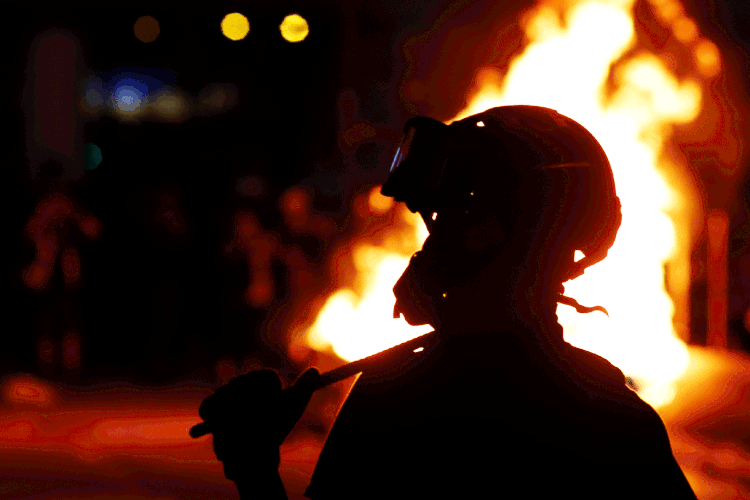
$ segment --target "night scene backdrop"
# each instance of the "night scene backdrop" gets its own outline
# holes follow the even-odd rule
[[[388,291],[401,270],[373,276],[379,248],[396,245],[402,271],[410,253],[419,248],[420,224],[378,194],[405,120],[418,114],[451,121],[471,104],[483,79],[502,78],[533,39],[529,27],[543,7],[561,19],[581,2],[372,1],[120,3],[81,2],[63,7],[14,6],[5,10],[3,95],[6,175],[4,193],[3,340],[0,349],[0,495],[4,498],[237,498],[212,455],[209,438],[189,439],[201,399],[240,372],[265,367],[276,369],[289,382],[309,365],[328,369],[399,342],[390,336],[366,353],[319,341],[331,317],[351,315],[345,329],[368,325],[329,299],[343,286],[366,295],[369,282],[381,280]],[[632,8],[638,49],[657,53],[680,79],[699,74],[706,104],[696,126],[678,125],[667,150],[691,189],[686,234],[679,256],[663,265],[661,278],[676,305],[672,319],[676,335],[695,354],[659,412],[667,424],[675,453],[699,498],[750,498],[750,432],[745,372],[750,365],[750,245],[745,115],[750,111],[748,92],[750,6],[744,2],[636,1]],[[316,394],[306,415],[282,449],[282,472],[291,498],[300,498],[347,385],[338,384]],[[539,77],[551,88],[571,76],[552,72]],[[388,305],[377,310],[389,321]]]

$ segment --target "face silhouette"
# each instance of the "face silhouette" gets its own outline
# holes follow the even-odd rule
[[[474,216],[464,213],[445,212],[438,215],[431,225],[430,234],[424,243],[422,249],[413,256],[406,270],[393,289],[397,300],[395,312],[402,314],[407,322],[412,325],[429,324],[436,327],[457,303],[454,297],[460,295],[463,301],[470,300],[473,294],[486,293],[479,284],[492,276],[483,276],[481,280],[476,280],[484,270],[497,277],[500,273],[496,265],[489,266],[506,253],[507,246],[500,221],[491,215]],[[500,267],[512,264],[508,261]]]

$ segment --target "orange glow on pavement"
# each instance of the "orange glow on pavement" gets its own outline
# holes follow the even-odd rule
[[[221,463],[216,460],[209,435],[195,440],[188,435],[189,428],[201,421],[196,412],[201,401],[213,391],[213,387],[187,385],[156,388],[135,387],[127,384],[109,384],[83,388],[63,387],[28,376],[16,376],[1,382],[2,402],[0,406],[0,496],[13,500],[104,499],[194,500],[237,498],[236,485],[225,478]],[[312,467],[322,446],[321,437],[308,433],[281,446],[282,464],[280,469],[292,499],[300,498],[312,472]],[[41,399],[48,401],[44,406],[36,403]]]
[[[196,424],[196,419],[194,415],[181,419],[176,419],[172,415],[164,417],[117,419],[109,419],[93,428],[92,433],[101,444],[110,445],[141,447],[147,447],[155,443],[163,445],[183,445],[192,441],[188,433],[190,427]]]
[[[34,377],[20,375],[6,380],[2,386],[3,401],[12,406],[13,410],[0,409],[0,448],[13,443],[17,446],[71,445],[82,458],[91,458],[93,453],[105,453],[109,450],[128,450],[192,445],[195,441],[188,434],[189,428],[200,421],[196,411],[200,402],[211,391],[187,387],[151,390],[124,386],[84,390],[57,387]]]
[[[39,380],[30,376],[20,375],[11,378],[3,383],[2,391],[3,399],[11,403],[30,403],[39,406],[49,406],[52,402],[53,391],[50,386]]]
[[[223,477],[223,470],[213,453],[210,437],[191,439],[187,430],[200,421],[196,411],[201,401],[213,391],[213,387],[192,387],[148,388],[122,384],[77,389],[65,388],[29,376],[18,376],[4,381],[2,386],[3,404],[0,408],[0,478],[6,498],[39,500],[121,498],[179,498],[183,500],[210,498],[236,498],[235,485]],[[700,500],[748,497],[739,485],[750,468],[748,452],[732,444],[731,434],[748,426],[743,416],[750,414],[745,388],[750,384],[750,358],[730,352],[690,347],[689,367],[679,379],[674,403],[659,410],[668,430],[675,455]],[[301,428],[282,446],[280,471],[291,499],[301,498],[323,444],[323,437]],[[321,414],[335,413],[334,397],[322,390],[313,404]]]

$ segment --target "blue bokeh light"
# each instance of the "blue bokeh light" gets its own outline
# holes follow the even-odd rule
[[[112,104],[118,109],[122,111],[134,111],[147,102],[148,92],[148,86],[143,81],[128,77],[119,80],[112,85]]]
[[[108,74],[100,74],[102,80],[107,82],[106,88],[109,95],[109,101],[112,107],[119,111],[130,112],[135,112],[150,102],[149,96],[155,92],[164,88],[165,84],[170,83],[174,78],[174,74],[168,70],[148,68],[123,68]]]
[[[132,78],[126,77],[116,82],[112,87],[111,92],[113,105],[118,109],[124,111],[134,111],[147,102],[148,91],[148,87],[144,82]]]

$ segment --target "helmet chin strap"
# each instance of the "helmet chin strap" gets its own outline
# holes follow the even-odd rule
[[[574,307],[578,313],[590,313],[596,311],[600,311],[609,316],[608,312],[604,307],[600,306],[596,306],[590,307],[584,306],[579,303],[574,299],[561,294],[557,296],[556,301],[560,303]]]
[[[409,265],[394,287],[394,294],[397,299],[394,304],[393,317],[398,318],[402,315],[409,325],[430,324],[436,328],[439,314],[440,289],[429,285],[421,281],[429,277],[416,261],[421,252],[417,252],[413,255]],[[582,305],[576,300],[564,295],[564,287],[561,282],[556,289],[551,290],[553,301],[573,307],[579,313],[590,313],[599,310],[609,317],[608,311],[602,306],[596,306],[590,307]],[[566,277],[581,275],[589,262],[585,260],[594,261],[602,260],[600,255],[586,257],[572,266],[573,268]],[[467,282],[444,292],[442,296],[466,293],[478,289],[473,282]],[[505,259],[499,258],[495,262],[505,265]],[[471,289],[465,289],[467,285]],[[421,273],[417,268],[421,269]]]
[[[578,261],[573,263],[570,271],[564,280],[566,281],[577,278],[583,274],[586,268],[604,259],[607,255],[607,250],[590,253]],[[556,302],[564,304],[575,308],[578,313],[590,313],[596,311],[600,311],[609,316],[608,312],[604,307],[600,306],[587,307],[582,305],[574,299],[564,295],[564,286],[561,284],[559,288],[559,292],[556,298]]]

